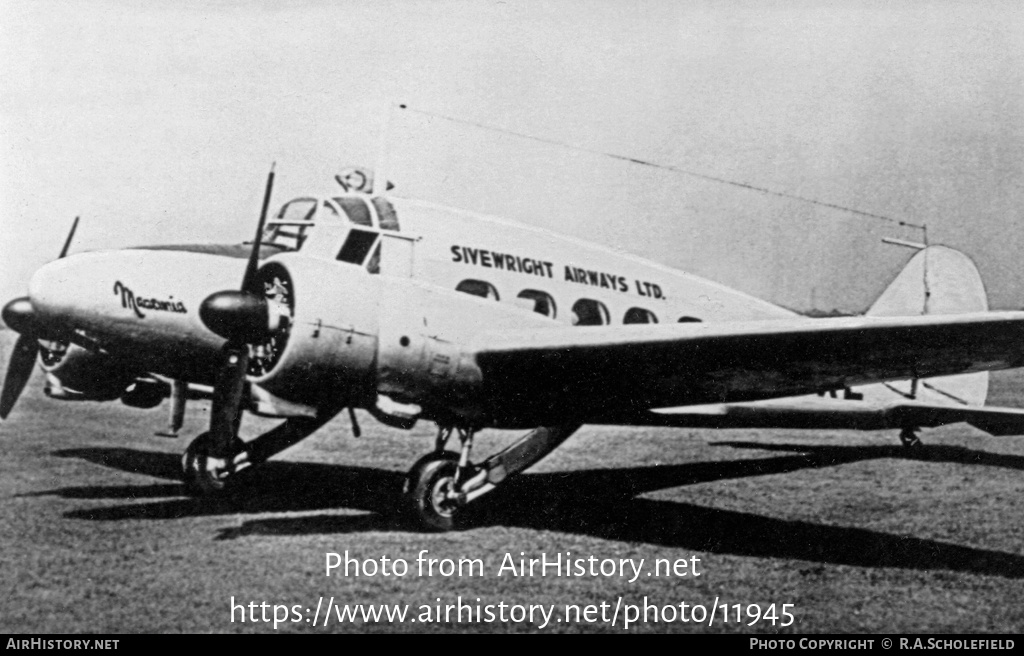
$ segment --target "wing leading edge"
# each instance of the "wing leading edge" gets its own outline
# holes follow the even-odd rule
[[[980,312],[967,314],[900,317],[869,317],[587,328],[555,328],[544,331],[505,331],[482,334],[474,353],[496,416],[505,420],[540,423],[571,418],[592,423],[611,418],[640,417],[652,408],[745,402],[818,393],[885,381],[941,376],[1024,366],[1024,312]],[[909,410],[893,408],[888,415]],[[948,412],[941,405],[934,412]]]

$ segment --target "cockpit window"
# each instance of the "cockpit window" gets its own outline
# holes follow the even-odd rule
[[[350,232],[337,257],[338,260],[356,264],[362,264],[366,259],[378,236],[378,233],[354,228]]]
[[[371,201],[377,213],[380,229],[398,231],[400,230],[397,212],[391,203],[387,200],[381,197],[372,197]]]
[[[373,226],[369,208],[364,197],[358,196],[341,196],[333,199],[344,211],[352,223],[369,227]]]
[[[275,245],[288,250],[299,250],[309,229],[313,224],[312,220],[317,209],[317,200],[313,198],[295,198],[284,205],[275,217],[269,220],[263,238],[264,243]]]
[[[276,218],[291,221],[311,221],[317,204],[317,199],[304,197],[294,199],[283,205]]]
[[[372,255],[366,265],[368,272],[372,274],[380,274],[381,244],[378,243]]]

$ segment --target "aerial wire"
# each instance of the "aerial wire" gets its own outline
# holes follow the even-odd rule
[[[754,191],[769,195],[798,201],[919,230],[926,234],[926,226],[908,221],[794,194],[686,169],[677,166],[662,164],[624,155],[603,151],[553,139],[519,132],[504,128],[426,110],[410,107],[406,104],[399,104],[399,109],[422,115],[534,141],[653,168],[672,172],[696,178]]]

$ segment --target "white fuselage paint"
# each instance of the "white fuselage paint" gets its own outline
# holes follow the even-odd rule
[[[543,230],[495,218],[405,199],[391,199],[398,213],[402,233],[383,232],[381,274],[410,275],[419,284],[438,288],[435,294],[421,294],[431,307],[416,307],[415,294],[398,299],[392,291],[376,302],[383,308],[392,300],[403,305],[382,311],[389,315],[431,315],[429,334],[458,340],[483,330],[508,327],[516,315],[534,328],[571,322],[573,304],[580,299],[592,299],[606,305],[611,324],[620,324],[630,307],[649,311],[661,322],[673,322],[683,316],[706,321],[781,318],[793,315],[788,311],[717,284],[626,254]],[[211,293],[238,288],[245,265],[244,259],[203,253],[162,250],[130,249],[81,253],[51,263],[38,270],[29,287],[33,306],[44,321],[71,326],[111,351],[129,351],[141,365],[170,376],[187,375],[204,379],[224,340],[207,330],[197,315],[200,303]],[[321,210],[298,256],[314,253],[338,267],[350,266],[327,258],[338,252],[347,233],[344,221]],[[471,301],[469,309],[452,312],[459,321],[447,321],[438,304],[464,280],[485,281],[498,291],[500,309]],[[556,312],[553,322],[523,309],[533,304],[517,297],[524,289],[544,293],[553,298]],[[321,290],[318,301],[329,303],[330,293]],[[340,310],[324,308],[321,314],[336,316]],[[453,304],[464,307],[464,296]]]
[[[377,390],[407,401],[428,393],[432,378],[470,376],[469,368],[445,355],[449,345],[467,344],[492,329],[560,327],[574,322],[573,306],[582,299],[602,304],[609,325],[620,325],[637,316],[664,324],[680,321],[758,321],[793,318],[794,313],[725,286],[606,247],[513,222],[413,200],[391,198],[402,232],[370,229],[380,233],[379,276],[367,257],[366,265],[336,261],[351,227],[330,202],[323,204],[300,252],[272,257],[303,275],[295,281],[296,315],[291,337],[280,361],[294,368],[283,374],[274,372],[256,381],[291,401],[306,402],[315,389],[331,384],[348,385],[366,377],[355,369],[376,369]],[[211,293],[239,288],[246,260],[214,254],[168,250],[118,250],[78,254],[43,266],[31,280],[30,299],[41,320],[74,329],[109,352],[138,363],[139,370],[209,384],[224,340],[206,329],[198,315],[199,305]],[[455,291],[461,285],[490,292],[489,298],[477,298]],[[453,400],[459,395],[447,389],[442,393]],[[551,301],[537,306],[540,296]]]
[[[405,199],[391,199],[398,213],[403,234],[414,237],[412,277],[451,290],[464,280],[478,280],[493,284],[501,303],[525,305],[518,297],[525,289],[545,292],[553,298],[557,307],[556,322],[572,323],[572,306],[581,299],[595,299],[607,307],[611,325],[621,324],[630,308],[650,311],[660,323],[673,323],[684,317],[706,322],[792,318],[795,313],[710,281],[625,253],[548,231],[497,218]],[[382,273],[389,273],[389,240],[385,239]]]

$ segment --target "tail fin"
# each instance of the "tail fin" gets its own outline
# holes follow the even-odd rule
[[[954,314],[988,311],[988,300],[984,285],[977,267],[967,255],[950,247],[932,246],[922,250],[913,257],[867,312],[867,316],[901,316],[931,314]],[[955,401],[974,406],[983,405],[987,396],[988,384],[988,371],[979,373],[933,378],[923,381],[924,386]]]

